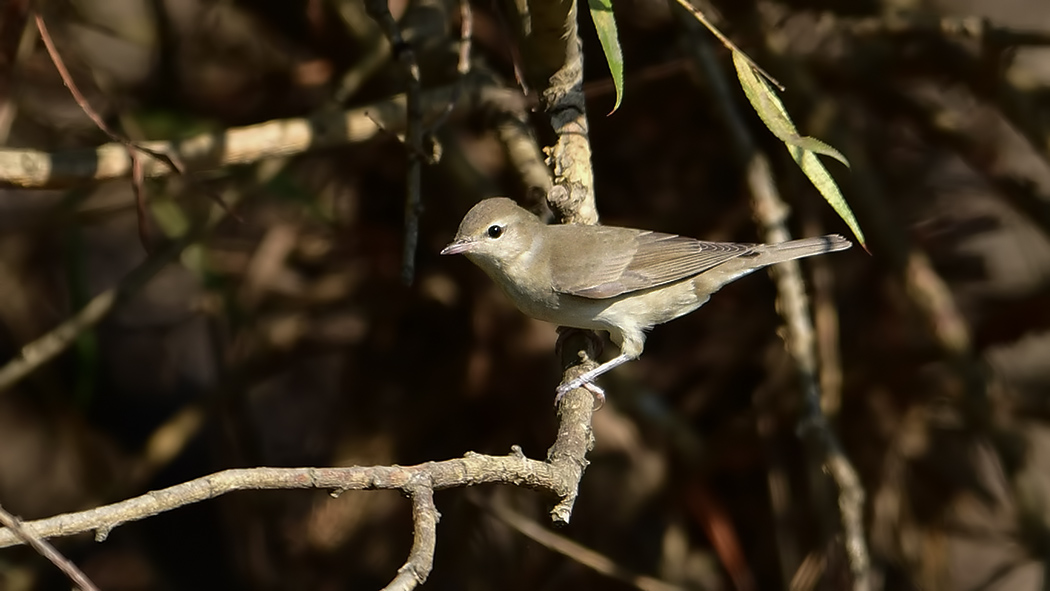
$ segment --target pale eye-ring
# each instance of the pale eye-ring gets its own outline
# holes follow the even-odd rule
[[[503,227],[499,225],[491,225],[487,230],[487,234],[490,238],[494,239],[498,239],[503,233]]]

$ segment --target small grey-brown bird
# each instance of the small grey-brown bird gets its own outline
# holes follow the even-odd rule
[[[760,268],[793,259],[848,249],[853,243],[839,235],[800,239],[778,244],[746,244],[702,241],[686,237],[636,229],[594,225],[547,225],[508,198],[493,198],[480,201],[464,216],[454,240],[440,254],[463,254],[496,282],[519,309],[528,316],[563,326],[606,331],[620,350],[619,356],[558,386],[556,401],[572,389],[585,386],[603,400],[603,391],[592,383],[598,376],[642,354],[647,330],[696,310],[724,285]]]

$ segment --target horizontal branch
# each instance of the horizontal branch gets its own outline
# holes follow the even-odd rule
[[[363,142],[383,132],[397,133],[406,127],[406,99],[403,94],[365,107],[339,112],[323,112],[308,118],[280,119],[243,127],[231,128],[219,133],[206,133],[181,140],[136,142],[136,145],[150,152],[169,155],[184,166],[187,172],[218,169],[229,165],[246,164],[267,158],[293,155],[313,150]],[[94,148],[49,152],[30,149],[0,148],[0,185],[27,188],[58,188],[87,181],[98,181],[131,176],[132,160],[125,145],[114,141]],[[436,118],[442,114],[454,96],[454,85],[424,91],[421,97],[424,119]],[[146,177],[160,177],[172,173],[169,165],[155,158],[143,158],[143,171]]]
[[[537,522],[498,502],[486,503],[474,497],[472,502],[488,510],[498,519],[527,538],[554,552],[558,553],[600,574],[642,591],[681,591],[682,587],[645,575],[632,572],[620,563],[563,535],[547,529]]]
[[[320,489],[340,492],[352,490],[401,490],[414,493],[421,477],[434,490],[490,483],[506,483],[549,491],[561,497],[574,495],[578,480],[572,472],[559,469],[558,465],[527,458],[517,450],[509,456],[491,456],[471,453],[462,458],[421,464],[407,467],[393,466],[327,468],[255,468],[226,470],[120,502],[88,510],[23,523],[23,528],[42,539],[96,531],[96,538],[105,538],[113,528],[128,522],[139,520],[190,504],[214,498],[227,493],[241,490]],[[22,539],[6,528],[0,530],[0,548],[20,544]],[[592,404],[588,394],[586,405]]]
[[[8,530],[34,549],[39,554],[48,560],[58,568],[66,575],[79,591],[99,591],[97,586],[71,561],[63,555],[49,543],[27,531],[22,527],[19,519],[0,507],[0,524],[4,525]]]

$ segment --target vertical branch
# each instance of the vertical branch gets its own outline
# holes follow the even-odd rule
[[[576,388],[565,395],[558,404],[559,426],[555,443],[548,451],[547,462],[568,477],[570,487],[559,493],[561,500],[550,512],[554,523],[565,524],[569,522],[579,492],[578,487],[588,462],[585,455],[595,446],[592,425],[594,398],[590,391],[584,388]],[[593,361],[599,355],[598,342],[590,332],[571,330],[560,337],[562,360],[564,371],[563,379],[570,379],[598,365]]]
[[[821,406],[825,415],[833,422],[840,411],[843,376],[841,364],[839,340],[839,315],[834,302],[833,285],[833,275],[829,261],[821,257],[814,257],[811,261],[812,276],[813,280],[814,320],[817,337],[817,348],[820,361],[820,381],[822,401]],[[814,212],[804,225],[805,232],[810,235],[819,235],[824,233]]]
[[[527,85],[538,91],[541,105],[557,138],[555,145],[547,149],[547,163],[553,171],[553,185],[546,195],[548,205],[561,223],[596,224],[598,220],[583,81],[583,56],[577,21],[577,0],[503,0],[503,6],[511,16],[509,24],[520,44]],[[562,398],[559,407],[562,429],[576,433],[564,448],[552,447],[548,454],[550,463],[568,471],[578,483],[586,466],[584,455],[593,445],[591,426],[593,398],[589,390],[577,388]],[[563,382],[595,366],[596,351],[595,340],[581,334],[562,339],[560,348],[564,372]],[[576,498],[575,490],[564,496],[552,512],[555,522],[568,523]]]
[[[548,204],[562,223],[597,224],[598,214],[595,199],[585,99],[582,87],[583,73],[582,43],[577,26],[577,0],[504,0],[504,6],[512,16],[510,24],[520,42],[526,79],[529,85],[538,91],[541,105],[557,138],[555,145],[550,147],[548,162],[554,174],[554,185],[547,195]]]
[[[389,40],[394,51],[404,68],[408,77],[406,110],[407,120],[406,142],[407,146],[408,170],[406,178],[405,217],[405,230],[403,246],[402,279],[405,284],[411,284],[414,278],[415,266],[415,255],[418,244],[419,220],[422,211],[421,190],[421,174],[423,154],[423,123],[421,97],[421,76],[418,62],[413,49],[402,37],[398,24],[391,14],[386,0],[366,0],[365,4],[368,15],[378,23]]]
[[[803,405],[799,422],[800,432],[809,439],[818,455],[818,460],[838,487],[838,513],[844,537],[844,544],[855,591],[866,591],[871,588],[871,566],[863,524],[864,491],[859,478],[823,414],[814,331],[808,300],[798,261],[790,261],[770,268],[778,290],[777,308],[786,325],[784,337],[788,351],[795,363],[803,393]],[[716,102],[729,129],[731,139],[740,161],[745,163],[755,217],[761,227],[763,238],[768,243],[784,242],[792,238],[785,224],[789,209],[780,197],[774,182],[768,159],[761,153],[743,122],[725,77],[707,42],[690,38],[690,47],[715,94]]]

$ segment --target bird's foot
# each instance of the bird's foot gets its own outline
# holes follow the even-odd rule
[[[577,388],[583,387],[592,393],[598,402],[597,407],[593,409],[596,411],[604,406],[606,399],[604,390],[595,384],[587,380],[585,376],[581,376],[562,384],[557,388],[557,392],[555,400],[555,407],[559,404],[562,398],[569,392]]]

